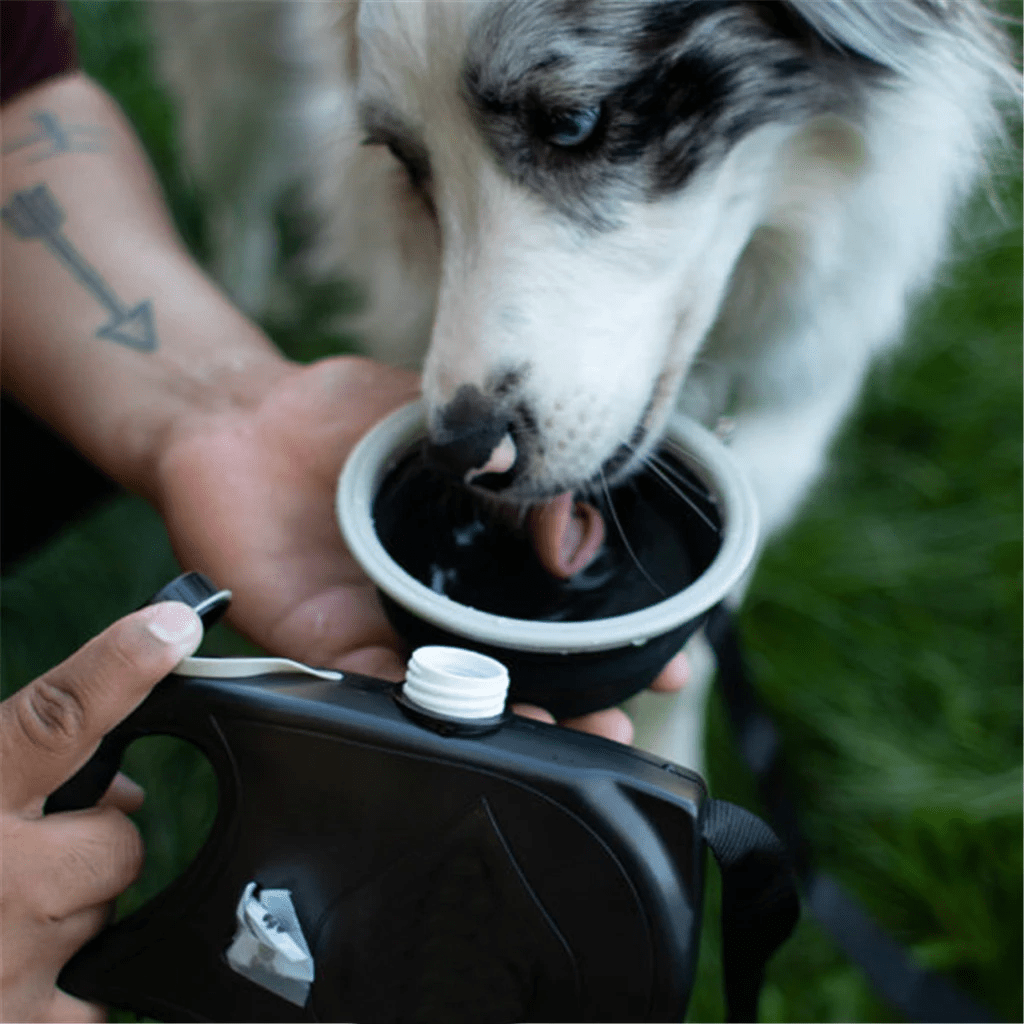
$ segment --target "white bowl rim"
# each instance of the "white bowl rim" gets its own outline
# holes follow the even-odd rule
[[[414,615],[456,635],[481,643],[522,651],[565,654],[608,650],[644,643],[698,617],[723,599],[741,578],[751,562],[758,543],[758,513],[754,494],[742,470],[724,444],[703,426],[678,413],[670,420],[665,439],[677,445],[677,454],[697,473],[715,498],[723,525],[720,549],[705,572],[683,590],[662,601],[631,613],[596,620],[573,622],[542,622],[501,616],[457,603],[431,590],[400,567],[383,548],[375,529],[371,508],[381,480],[395,458],[425,431],[425,409],[420,399],[395,411],[369,431],[351,451],[340,477],[336,495],[336,514],[349,551],[374,583],[395,602]]]

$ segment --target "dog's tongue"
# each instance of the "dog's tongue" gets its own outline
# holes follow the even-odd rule
[[[543,505],[532,509],[529,516],[529,527],[535,551],[541,563],[553,575],[565,580],[583,569],[595,558],[603,543],[605,534],[602,516],[594,507],[584,502],[574,502],[571,492],[566,492]]]

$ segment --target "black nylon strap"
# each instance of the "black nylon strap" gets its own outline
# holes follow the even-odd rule
[[[718,863],[722,877],[722,936],[724,980],[728,1022],[749,1022],[757,1020],[757,1007],[766,964],[774,952],[791,934],[799,917],[799,904],[794,877],[785,849],[771,830],[761,819],[742,808],[724,801],[711,800],[704,817],[702,833]]]
[[[729,612],[721,605],[713,610],[704,629],[718,661],[718,679],[740,752],[756,779],[773,827],[788,850],[812,914],[850,958],[863,970],[879,995],[910,1020],[918,1022],[959,1022],[983,1024],[996,1020],[987,1010],[940,975],[919,968],[907,950],[887,933],[833,878],[814,869],[808,843],[801,829],[796,808],[786,786],[778,733],[751,685],[739,639]]]

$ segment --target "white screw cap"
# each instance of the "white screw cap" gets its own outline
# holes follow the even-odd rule
[[[485,655],[461,648],[438,646],[424,646],[415,650],[408,662],[403,694],[411,702],[429,712],[451,718],[482,719],[497,717],[503,713],[509,684],[508,670],[502,663]]]

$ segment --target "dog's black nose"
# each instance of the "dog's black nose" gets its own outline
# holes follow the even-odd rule
[[[473,481],[486,485],[484,477],[501,475],[504,484],[514,469],[518,456],[510,418],[499,411],[491,400],[474,387],[463,384],[454,398],[437,416],[431,428],[427,448],[427,458],[467,483]]]

